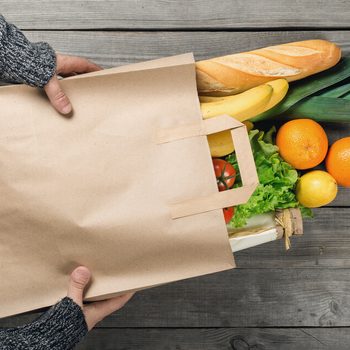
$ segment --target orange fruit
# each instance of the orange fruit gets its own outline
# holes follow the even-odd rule
[[[340,186],[350,187],[350,137],[346,137],[336,141],[330,148],[329,152],[326,159],[326,166],[327,170],[335,179]]]
[[[283,159],[297,169],[308,169],[316,166],[322,162],[326,156],[328,149],[328,138],[322,126],[316,122],[310,119],[297,119],[285,123],[279,130],[276,137],[276,143],[279,148],[280,154]]]

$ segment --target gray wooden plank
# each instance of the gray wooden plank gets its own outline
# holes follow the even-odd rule
[[[255,32],[168,32],[164,31],[158,32],[133,32],[127,31],[107,32],[43,31],[25,31],[28,38],[34,41],[48,41],[57,51],[74,55],[80,55],[88,58],[105,67],[117,66],[137,62],[188,52],[193,52],[197,60],[250,50],[266,46],[296,41],[312,39],[324,39],[332,41],[341,46],[344,54],[350,55],[350,36],[348,31],[297,31]]]
[[[170,329],[149,328],[145,329],[94,329],[87,337],[77,348],[77,350],[93,350],[97,349],[112,350],[164,350],[168,349],[195,350],[246,350],[250,349],[261,350],[313,350],[320,349],[327,350],[331,349],[342,350],[348,350],[350,342],[350,328],[287,328],[223,328],[215,329],[211,328],[193,329],[174,328]]]
[[[123,309],[110,316],[100,323],[99,327],[153,327],[181,327],[185,328],[222,327],[350,327],[350,276],[349,269],[284,269],[276,268],[267,270],[251,269],[238,269],[187,280],[139,292],[134,297]],[[3,319],[0,323],[1,327],[16,325],[32,320],[37,314],[33,314]]]
[[[279,240],[265,244],[235,253],[236,264],[240,268],[252,268],[256,269],[275,268],[290,268],[292,269],[310,267],[311,268],[350,268],[350,222],[349,218],[350,208],[322,208],[314,210],[314,219],[304,219],[304,236],[296,236],[291,239],[292,249],[286,253],[283,240]]]
[[[347,2],[340,0],[328,1],[322,0],[317,2],[308,0],[302,0],[292,3],[287,0],[266,0],[259,2],[252,0],[238,0],[234,1],[226,0],[216,1],[194,0],[140,0],[136,1],[124,0],[113,1],[91,0],[80,0],[76,1],[60,0],[51,1],[45,0],[27,1],[1,0],[0,5],[2,13],[22,28],[39,29],[90,29],[111,28],[115,29],[128,28],[145,28],[150,29],[177,28],[268,28],[291,27],[295,28],[306,27],[349,27],[350,10]]]

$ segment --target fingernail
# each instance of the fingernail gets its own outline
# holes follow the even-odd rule
[[[91,274],[89,270],[85,267],[83,266],[81,266],[77,268],[72,272],[72,277],[83,284],[87,283],[91,276]]]
[[[69,114],[72,110],[72,105],[70,104],[68,104],[64,106],[61,111],[63,114]]]

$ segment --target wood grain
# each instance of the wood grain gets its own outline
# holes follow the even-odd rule
[[[304,219],[304,235],[291,238],[292,248],[286,253],[283,240],[279,240],[245,250],[235,253],[236,263],[239,268],[252,268],[256,269],[277,268],[294,269],[307,267],[314,268],[350,268],[350,225],[349,218],[350,208],[323,208],[314,210],[315,217],[312,219]]]
[[[139,292],[123,309],[102,321],[99,327],[182,327],[186,328],[219,327],[335,327],[350,327],[350,275],[348,269],[313,269],[309,268],[299,269],[275,269],[238,269],[187,280]],[[27,322],[34,318],[39,314],[32,314],[0,320],[0,327],[16,325]]]
[[[343,31],[281,31],[273,32],[269,31],[259,32],[169,32],[142,32],[114,31],[108,32],[42,31],[24,31],[31,41],[47,41],[59,52],[86,57],[105,67],[116,66],[189,52],[193,52],[197,60],[239,52],[243,52],[261,47],[295,41],[314,39],[324,39],[333,41],[341,46],[344,55],[350,55],[350,39],[349,32]]]
[[[136,1],[124,0],[113,1],[103,0],[77,0],[73,1],[63,0],[50,1],[46,0],[27,1],[1,0],[0,5],[2,13],[10,20],[17,24],[22,28],[39,29],[99,29],[103,28],[122,29],[145,28],[149,29],[220,28],[230,29],[245,28],[298,28],[302,27],[323,28],[336,28],[349,26],[350,9],[346,1],[339,0],[329,1],[316,1],[302,0],[295,2],[284,0],[265,0],[259,3],[254,0],[225,0],[217,1],[195,0],[140,0]]]
[[[318,328],[221,328],[184,329],[180,328],[166,329],[162,328],[142,329],[115,329],[101,329],[93,330],[82,344],[77,347],[77,350],[93,350],[97,349],[112,350],[151,350],[158,349],[205,350],[246,350],[250,349],[259,350],[327,350],[331,349],[342,350],[348,350],[350,342],[350,328],[328,328],[324,329]]]

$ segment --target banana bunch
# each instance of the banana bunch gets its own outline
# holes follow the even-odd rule
[[[285,96],[289,87],[288,82],[284,79],[277,79],[258,86],[236,95],[220,97],[200,96],[201,108],[203,119],[211,118],[223,114],[227,114],[240,121],[245,123],[248,129],[252,128],[252,123],[246,123],[250,119],[270,109],[279,103]],[[214,134],[208,136],[208,141],[212,157],[222,157],[233,152],[234,147],[230,131],[225,131]]]

